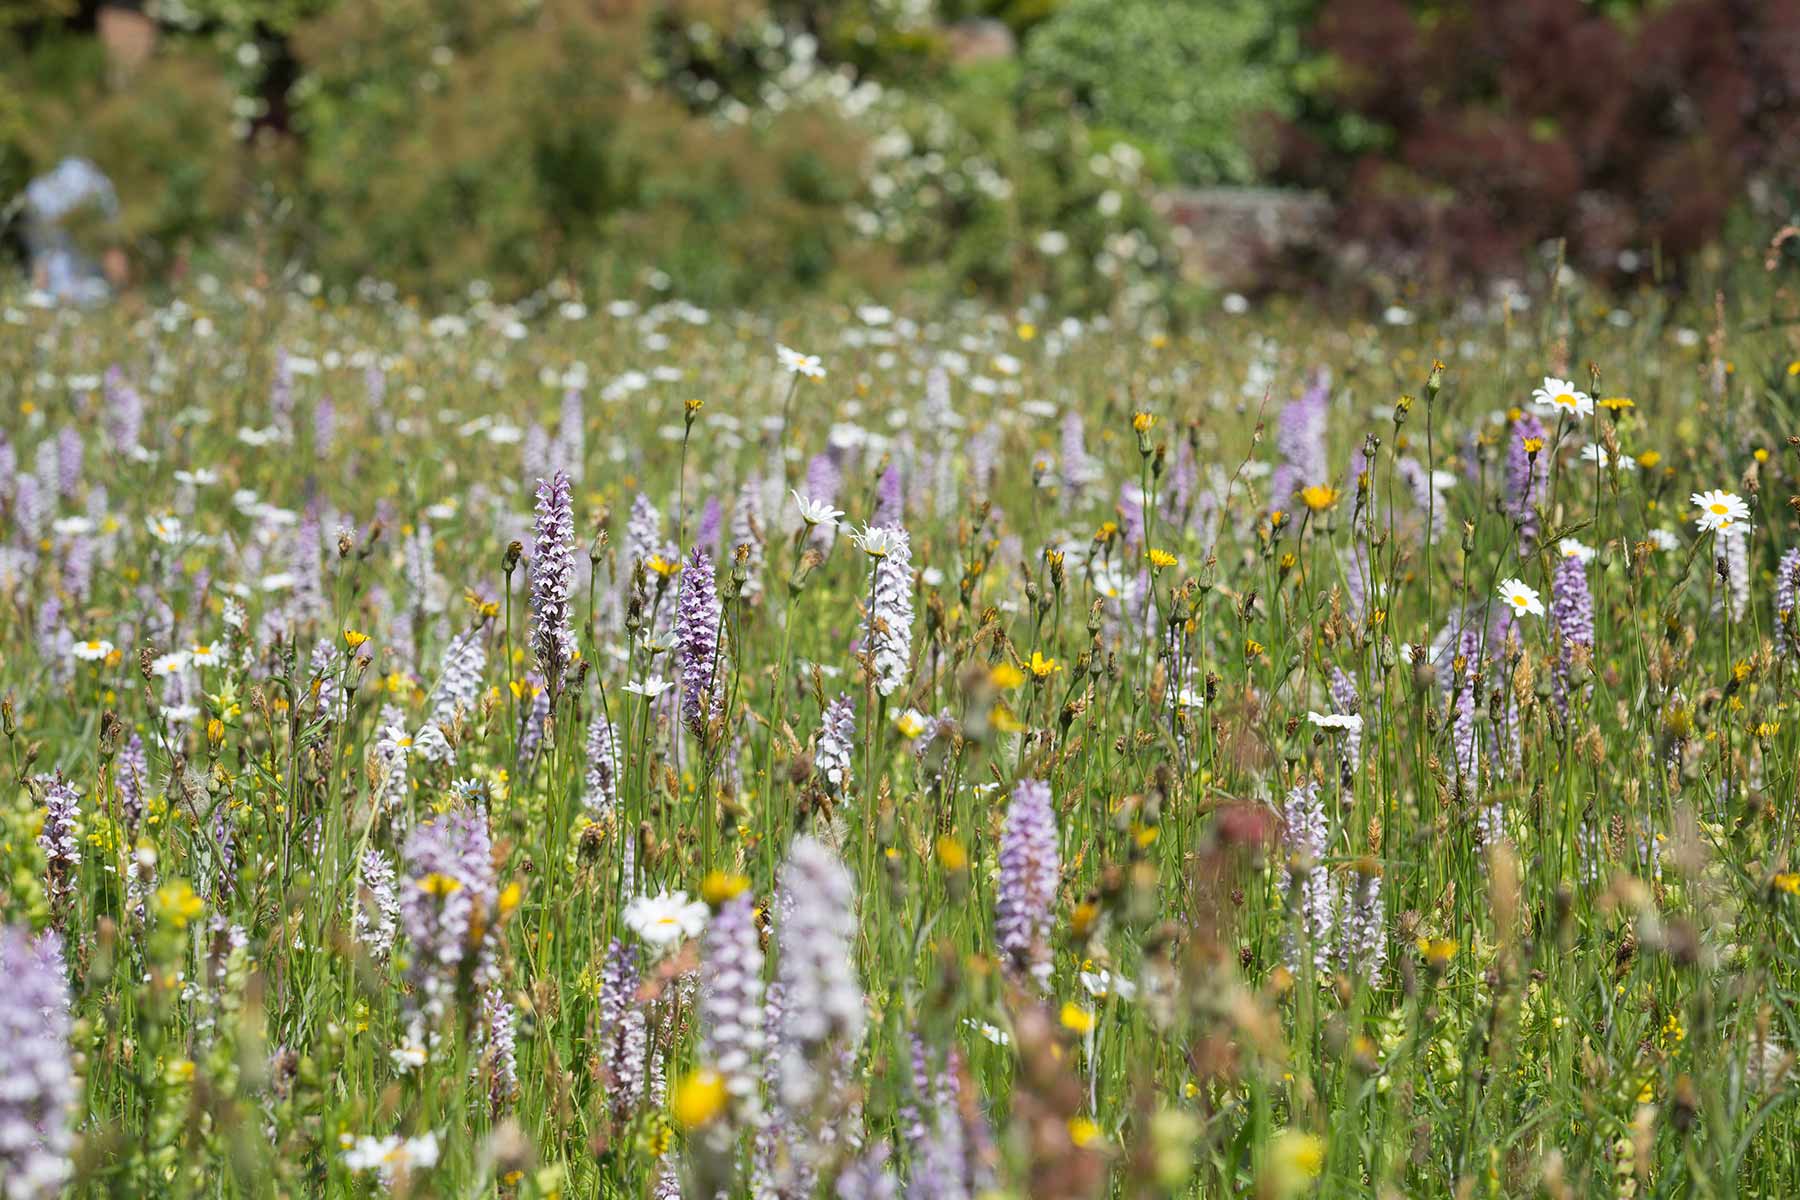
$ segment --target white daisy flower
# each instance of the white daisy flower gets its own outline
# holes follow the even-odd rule
[[[687,938],[697,936],[706,924],[708,909],[704,901],[690,901],[684,891],[670,893],[665,891],[655,897],[641,896],[634,898],[627,906],[623,915],[625,924],[649,945],[659,948],[671,948]]]
[[[897,530],[886,527],[873,527],[865,526],[864,530],[851,534],[854,544],[871,558],[885,558],[903,544],[904,534]]]
[[[818,356],[805,354],[778,343],[776,348],[777,356],[781,366],[791,373],[805,376],[810,379],[817,380],[825,378],[827,373]]]
[[[642,680],[628,681],[624,686],[624,690],[629,693],[642,696],[649,700],[653,701],[674,686],[673,682],[664,679],[659,676],[652,676]]]
[[[148,516],[145,520],[146,528],[153,537],[165,544],[171,544],[180,540],[183,532],[182,522],[172,514]]]
[[[1596,553],[1595,549],[1573,538],[1564,538],[1559,541],[1557,548],[1563,556],[1577,558],[1585,565],[1592,561]]]
[[[1090,996],[1100,999],[1115,995],[1122,1000],[1129,1001],[1135,998],[1137,991],[1137,984],[1128,978],[1116,977],[1105,968],[1095,971],[1082,971],[1079,976],[1081,984]]]
[[[1532,401],[1542,411],[1581,418],[1593,413],[1594,403],[1592,397],[1576,388],[1571,381],[1548,376],[1543,379],[1543,384],[1532,393]]]
[[[223,652],[219,642],[215,641],[207,644],[196,644],[190,647],[188,653],[190,661],[195,667],[204,667],[220,665],[223,661]]]
[[[838,521],[845,514],[840,510],[836,510],[831,504],[813,499],[794,490],[790,492],[794,498],[803,521],[808,527],[822,526],[828,529],[836,528]]]
[[[1612,458],[1604,447],[1595,443],[1588,443],[1582,448],[1580,456],[1583,461],[1597,464],[1602,470],[1612,466]],[[1634,472],[1640,468],[1636,459],[1625,455],[1618,460],[1618,466],[1625,472]]]
[[[1699,511],[1695,521],[1700,532],[1719,531],[1739,521],[1748,521],[1749,510],[1745,502],[1737,494],[1716,489],[1705,492],[1693,493],[1689,500]]]
[[[1498,593],[1501,600],[1510,606],[1516,614],[1541,616],[1545,615],[1545,608],[1537,591],[1516,578],[1508,578],[1499,585]]]
[[[100,661],[112,654],[115,648],[112,642],[102,639],[93,639],[75,643],[72,648],[73,656],[83,661]]]
[[[438,1163],[439,1145],[435,1133],[429,1132],[418,1137],[403,1139],[395,1135],[381,1138],[361,1137],[342,1154],[344,1163],[353,1172],[377,1171],[384,1182],[391,1182],[414,1171],[428,1169]]]
[[[190,654],[185,651],[176,651],[156,657],[151,664],[151,674],[161,677],[173,676],[186,670],[190,662]]]
[[[1310,723],[1318,728],[1351,731],[1360,731],[1363,726],[1363,718],[1358,714],[1325,714],[1309,711],[1307,715]]]

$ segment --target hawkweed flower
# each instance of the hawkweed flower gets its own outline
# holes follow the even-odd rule
[[[679,649],[682,711],[688,727],[696,736],[703,734],[711,718],[722,708],[722,700],[715,692],[715,679],[719,662],[718,636],[721,614],[712,559],[703,549],[695,547],[681,576],[676,627],[676,636]]]
[[[889,696],[904,686],[910,664],[913,618],[910,543],[906,530],[896,527],[866,528],[854,537],[857,545],[872,559],[870,600],[864,626],[865,642],[874,665],[876,689],[883,696]]]
[[[999,879],[996,891],[996,942],[1009,967],[1036,980],[1041,987],[1048,984],[1052,968],[1050,940],[1054,921],[1054,905],[1060,878],[1059,845],[1049,785],[1041,780],[1023,779],[1016,783],[1007,812],[998,854]]]
[[[1309,955],[1314,968],[1321,973],[1329,972],[1335,941],[1333,937],[1336,902],[1335,887],[1325,864],[1329,843],[1326,816],[1317,785],[1309,781],[1292,787],[1283,806],[1284,838],[1289,855],[1285,869],[1285,885],[1294,902],[1296,927],[1287,938],[1287,958],[1290,969],[1298,970],[1302,957]]]
[[[577,655],[571,617],[571,600],[575,577],[575,550],[571,489],[567,474],[559,470],[549,481],[539,480],[531,573],[530,609],[532,616],[531,644],[539,667],[553,693],[559,691],[564,672],[569,669]]]
[[[756,1120],[764,1043],[763,957],[755,918],[753,897],[748,892],[726,901],[712,918],[705,933],[699,1003],[701,1034],[699,1060],[721,1076],[737,1121],[748,1124]]]
[[[851,775],[855,733],[855,711],[853,698],[845,693],[829,704],[823,714],[814,757],[814,774],[832,794],[841,794],[846,791]]]
[[[0,974],[8,983],[0,1002],[0,1044],[5,1045],[6,1065],[0,1088],[0,1184],[8,1200],[45,1200],[60,1195],[72,1171],[71,1156],[74,1140],[69,1117],[78,1095],[70,1057],[70,999],[60,937],[48,932],[34,938],[21,925],[0,927]]]
[[[352,912],[352,935],[377,963],[385,963],[390,955],[400,924],[400,904],[395,871],[388,857],[379,850],[371,849],[364,853],[361,863],[360,876]]]

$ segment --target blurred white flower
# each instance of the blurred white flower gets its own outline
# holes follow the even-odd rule
[[[665,892],[654,897],[638,896],[628,904],[623,915],[625,924],[645,942],[658,949],[671,948],[687,938],[697,936],[706,924],[708,909],[704,902],[688,900],[685,891]]]

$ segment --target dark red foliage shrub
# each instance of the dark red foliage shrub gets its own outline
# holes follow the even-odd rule
[[[1457,0],[1427,6],[1400,0],[1323,0],[1311,36],[1337,69],[1328,107],[1353,115],[1357,135],[1347,138],[1344,118],[1286,129],[1282,167],[1290,180],[1330,189],[1342,202],[1340,234],[1403,269],[1441,277],[1515,270],[1524,251],[1547,238],[1567,237],[1571,261],[1592,271],[1614,271],[1621,251],[1659,249],[1673,261],[1708,243],[1756,174],[1781,182],[1800,161],[1800,0],[1671,0],[1666,4],[1606,7],[1578,0]]]

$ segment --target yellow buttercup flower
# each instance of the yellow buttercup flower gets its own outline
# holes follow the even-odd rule
[[[1024,682],[1025,676],[1020,670],[1009,663],[1002,662],[994,666],[990,671],[989,680],[995,687],[1006,690],[1018,687]]]
[[[740,895],[749,888],[749,880],[744,875],[715,870],[707,874],[700,885],[701,897],[708,904],[715,908]]]
[[[1145,411],[1136,411],[1132,417],[1132,425],[1135,431],[1141,434],[1146,433],[1153,428],[1156,422],[1155,416]]]
[[[935,846],[937,858],[946,870],[954,872],[961,871],[967,868],[968,864],[967,852],[961,842],[948,834],[938,837]]]
[[[1079,1148],[1087,1147],[1099,1139],[1100,1130],[1097,1124],[1089,1118],[1077,1116],[1068,1120],[1067,1127],[1072,1144]]]
[[[1338,498],[1337,489],[1322,485],[1309,485],[1301,490],[1301,498],[1309,510],[1315,513],[1325,511],[1335,504]]]
[[[677,1083],[672,1097],[671,1110],[677,1123],[688,1129],[698,1128],[708,1124],[723,1112],[728,1098],[723,1076],[711,1068],[699,1068]]]
[[[1055,659],[1047,658],[1039,651],[1033,651],[1031,658],[1027,664],[1027,668],[1034,677],[1040,681],[1061,670],[1061,666]]]
[[[1457,940],[1446,938],[1420,938],[1418,942],[1419,951],[1429,965],[1440,970],[1446,968],[1458,952],[1459,946]]]
[[[437,872],[433,872],[415,880],[417,887],[427,894],[442,898],[447,897],[461,890],[462,885],[459,880]]]
[[[368,634],[347,627],[342,635],[348,649],[354,651],[359,648],[368,641]]]
[[[1162,549],[1152,548],[1149,552],[1149,557],[1152,567],[1157,570],[1165,569],[1176,565],[1178,561],[1176,556]]]
[[[1096,1024],[1096,1019],[1093,1013],[1072,1002],[1064,1002],[1060,1012],[1060,1021],[1064,1027],[1078,1034],[1085,1035],[1092,1032]]]
[[[186,880],[176,880],[157,889],[154,897],[155,909],[159,918],[168,921],[178,930],[185,928],[204,913],[204,904]]]

